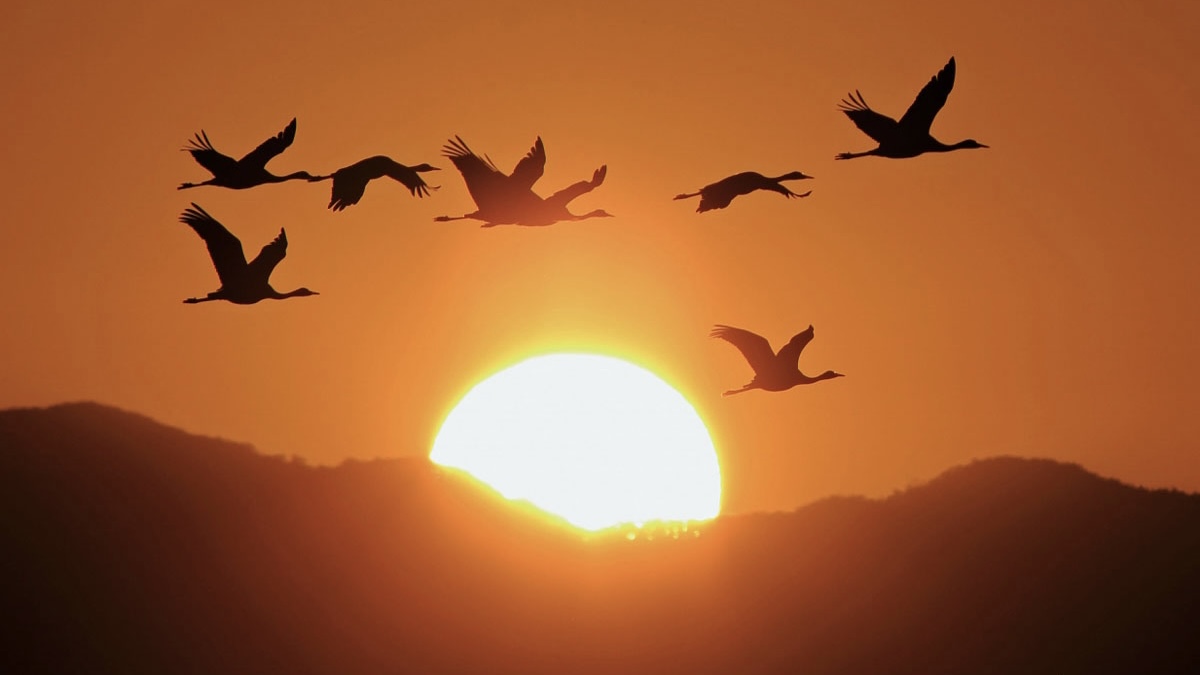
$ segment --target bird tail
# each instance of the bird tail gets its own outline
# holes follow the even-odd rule
[[[693,193],[682,193],[677,195],[672,199],[677,200],[687,199],[698,196],[702,193],[698,192],[695,192]]]

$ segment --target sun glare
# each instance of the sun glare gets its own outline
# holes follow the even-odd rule
[[[714,445],[698,413],[682,395],[651,372],[614,357],[580,354],[556,354],[531,358],[497,373],[472,388],[446,418],[432,447],[431,460],[440,465],[464,470],[510,499],[523,499],[582,528],[594,530],[630,523],[711,519],[720,512],[720,471]]]

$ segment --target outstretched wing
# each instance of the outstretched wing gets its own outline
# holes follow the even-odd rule
[[[188,151],[198,163],[215,176],[226,174],[236,170],[238,162],[231,157],[225,155],[215,150],[208,138],[205,131],[201,130],[188,144],[183,150]]]
[[[281,228],[280,234],[271,242],[263,247],[256,258],[248,265],[252,277],[256,278],[266,284],[274,268],[286,256],[287,240],[285,230]]]
[[[474,153],[459,136],[443,145],[443,155],[450,159],[462,175],[469,191],[478,208],[484,210],[489,203],[493,204],[504,200],[509,178],[497,169],[494,164]]]
[[[363,196],[368,182],[383,175],[386,170],[386,162],[391,161],[383,156],[376,156],[359,161],[335,171],[332,175],[331,199],[327,207],[337,212],[357,203]]]
[[[188,225],[204,240],[222,285],[235,284],[246,268],[246,262],[240,240],[230,232],[220,223],[195,203],[180,215],[180,221]]]
[[[756,374],[767,372],[771,370],[775,355],[768,342],[764,337],[743,329],[724,325],[716,325],[710,334],[711,337],[723,339],[729,342],[739,349]]]
[[[413,168],[399,163],[386,156],[381,155],[367,158],[338,170],[332,174],[331,198],[328,208],[338,212],[360,201],[369,182],[380,177],[387,176],[403,184],[414,196],[421,197],[428,195],[431,189]]]
[[[781,364],[785,363],[794,368],[798,369],[798,359],[801,353],[806,346],[814,338],[814,329],[811,324],[808,328],[794,336],[786,345],[779,350],[778,357]]]
[[[279,133],[275,136],[266,140],[240,160],[240,164],[264,167],[268,161],[282,152],[293,143],[296,131],[297,121],[295,118]]]
[[[899,125],[895,120],[871,109],[857,90],[841,102],[839,109],[849,117],[859,129],[880,144],[887,142],[894,136]]]
[[[440,188],[430,186],[424,181],[419,172],[412,167],[396,162],[390,158],[384,157],[372,158],[384,165],[383,174],[403,184],[414,197],[421,197],[428,196],[431,189],[436,190]]]
[[[576,198],[584,194],[593,190],[601,185],[606,177],[607,169],[606,165],[603,165],[595,171],[590,181],[579,181],[553,194],[544,200],[547,204],[552,204],[564,207]]]
[[[546,160],[546,156],[543,141],[539,136],[526,156],[519,161],[510,177],[514,185],[519,185],[525,189],[532,189],[533,184],[542,177]]]
[[[956,68],[955,60],[952,56],[949,61],[939,73],[932,78],[918,94],[914,101],[899,122],[899,125],[914,132],[928,133],[935,117],[944,105],[953,87],[955,78]]]
[[[359,202],[365,192],[365,188],[370,179],[378,175],[372,176],[362,169],[359,163],[339,170],[332,175],[331,199],[327,207],[335,211],[340,211]]]

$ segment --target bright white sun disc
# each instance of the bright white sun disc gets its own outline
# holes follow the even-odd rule
[[[436,438],[430,456],[436,464],[464,470],[510,499],[523,499],[584,529],[595,530],[626,523],[703,520],[717,516],[720,506],[720,472],[716,452],[707,429],[693,407],[681,394],[651,372],[614,357],[583,354],[555,354],[531,358],[494,374],[471,389],[446,418]]]

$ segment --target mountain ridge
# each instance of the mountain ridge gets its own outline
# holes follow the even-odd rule
[[[418,459],[353,461],[326,468],[258,454],[248,445],[181,432],[139,415],[88,403],[0,412],[0,524],[15,553],[5,563],[6,630],[24,648],[0,657],[3,672],[374,672],[601,673],[617,669],[646,673],[905,672],[1190,672],[1200,660],[1188,627],[1200,624],[1200,496],[1134,487],[1050,460],[1000,458],[976,461],[884,498],[832,497],[789,512],[725,516],[682,532],[646,529],[638,538],[565,536],[563,527]]]

